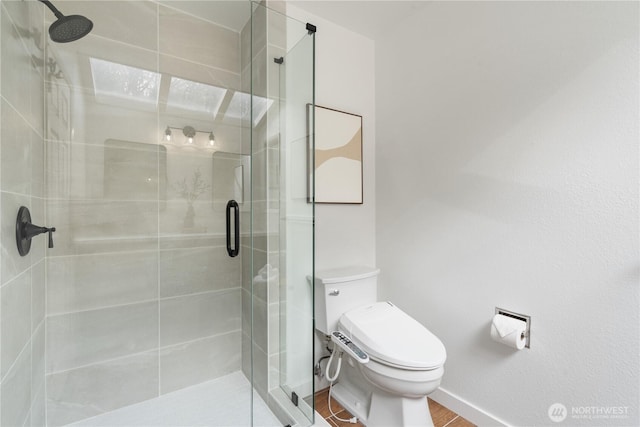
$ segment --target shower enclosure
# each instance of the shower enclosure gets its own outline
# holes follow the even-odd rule
[[[314,102],[314,26],[287,17],[282,3],[268,4],[239,1],[55,1],[62,14],[88,16],[95,25],[89,35],[70,43],[55,43],[48,38],[47,29],[56,18],[37,0],[2,1],[0,7],[0,126],[0,239],[0,422],[1,426],[116,425],[307,426],[313,424],[313,181],[309,166],[313,156],[313,117],[307,114]],[[30,252],[21,257],[16,246],[16,217],[21,206],[28,207],[35,224],[56,228],[51,249],[44,234],[33,238]]]

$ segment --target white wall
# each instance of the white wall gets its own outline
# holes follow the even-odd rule
[[[336,109],[363,116],[363,173],[364,203],[360,205],[338,205],[322,204],[316,205],[315,218],[315,261],[316,271],[329,268],[361,264],[375,266],[375,121],[374,42],[369,39],[318,17],[288,3],[287,15],[305,22],[309,22],[317,26],[316,41],[316,105]],[[323,343],[316,337],[314,361],[317,361],[325,352]],[[316,381],[316,390],[327,387],[328,383],[324,381]]]
[[[448,352],[442,388],[513,425],[550,425],[547,409],[554,402],[563,403],[571,411],[573,407],[628,407],[628,419],[566,420],[565,425],[639,425],[639,349],[638,150],[638,3],[596,2],[434,2],[376,42],[377,170],[377,261],[382,270],[380,293],[423,323],[443,340]],[[495,305],[532,315],[532,349],[516,352],[489,340],[489,326]]]

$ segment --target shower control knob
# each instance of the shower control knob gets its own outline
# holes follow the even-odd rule
[[[29,253],[31,244],[31,239],[39,234],[48,233],[48,247],[53,249],[53,238],[52,233],[56,231],[56,227],[43,227],[32,224],[29,209],[23,206],[19,209],[16,221],[16,240],[18,251],[21,256],[25,256]]]

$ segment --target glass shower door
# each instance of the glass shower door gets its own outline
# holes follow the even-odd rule
[[[254,124],[252,148],[254,209],[253,214],[253,256],[256,279],[254,283],[253,330],[256,341],[253,351],[255,387],[264,399],[269,400],[274,411],[287,413],[291,424],[313,425],[313,281],[314,213],[312,175],[308,166],[313,147],[312,118],[307,115],[308,106],[314,104],[314,28],[274,10],[256,5],[254,15],[253,55],[254,59],[252,74],[253,94],[253,111],[260,111],[261,106],[268,105],[265,122]]]
[[[314,419],[314,377],[313,372],[314,302],[313,298],[314,256],[314,217],[313,152],[314,58],[315,28],[309,28],[301,23],[296,23],[297,31],[290,35],[290,43],[296,43],[287,53],[281,74],[281,103],[283,139],[283,184],[285,191],[281,193],[281,228],[283,232],[281,238],[286,254],[283,267],[286,272],[286,280],[281,285],[280,330],[281,345],[284,349],[280,362],[280,379],[282,388],[297,398],[300,411],[311,424]]]
[[[252,334],[242,315],[243,264],[251,260],[250,231],[241,227],[251,222],[251,148],[243,139],[252,123],[245,112],[251,88],[246,89],[240,60],[251,46],[240,42],[251,26],[250,2],[65,1],[60,5],[64,12],[85,15],[95,22],[91,34],[70,44],[46,43],[45,79],[46,223],[56,227],[55,247],[47,251],[46,368],[47,417],[49,426],[78,422],[90,425],[249,425],[252,421],[252,396],[251,371],[242,371],[242,339]],[[230,258],[227,246],[227,211],[230,215],[231,249],[240,253]],[[242,238],[236,243],[235,225],[239,219]],[[236,203],[227,209],[230,199]]]

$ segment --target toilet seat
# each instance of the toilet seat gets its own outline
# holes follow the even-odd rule
[[[446,359],[446,351],[441,341],[424,326],[389,302],[378,302],[373,304],[351,310],[342,315],[339,322],[339,328],[345,333],[375,361],[390,366],[408,370],[430,370],[437,369],[443,366]]]

